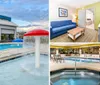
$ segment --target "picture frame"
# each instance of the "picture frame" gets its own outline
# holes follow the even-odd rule
[[[68,17],[68,10],[64,8],[58,8],[58,13],[59,17]]]

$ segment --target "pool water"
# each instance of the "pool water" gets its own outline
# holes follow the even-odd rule
[[[53,85],[98,85],[98,83],[100,80],[98,79],[91,79],[87,78],[86,80],[86,78],[80,79],[82,78],[73,79],[75,78],[72,78],[68,79],[61,79],[54,83]]]
[[[99,63],[100,61],[100,59],[94,58],[72,58],[74,57],[71,58],[67,57],[69,58],[65,58],[65,60],[74,61],[79,62],[83,62],[92,63],[90,62],[95,63]]]
[[[34,54],[29,54],[31,55],[26,55],[22,57],[11,60],[4,62],[0,63],[0,85],[48,85],[49,77],[48,79],[49,65],[48,67],[49,60],[47,55],[41,55],[40,58],[40,68],[36,69],[34,65],[35,65],[35,59]]]
[[[22,44],[0,44],[0,50],[3,50],[11,48],[22,48],[23,47]]]
[[[71,70],[59,70],[58,73],[56,72],[51,75],[51,81],[53,85],[99,85],[100,81],[100,76],[99,72],[94,72],[86,70],[78,70],[77,69],[76,74],[74,70],[69,71]],[[60,71],[62,72],[59,72]]]

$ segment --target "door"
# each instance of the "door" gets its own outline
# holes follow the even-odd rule
[[[86,27],[86,10],[79,10],[78,13],[78,26],[84,28]]]
[[[94,30],[95,29],[94,24],[94,8],[89,8],[91,9],[86,9],[86,28],[93,29]]]

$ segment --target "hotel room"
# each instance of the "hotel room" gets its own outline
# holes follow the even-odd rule
[[[99,27],[98,27],[100,23],[100,9],[99,11],[100,5],[100,1],[98,0],[91,0],[85,1],[79,0],[76,2],[73,1],[75,0],[50,0],[49,14],[50,26],[50,36],[51,42],[97,42],[98,40],[99,31]]]

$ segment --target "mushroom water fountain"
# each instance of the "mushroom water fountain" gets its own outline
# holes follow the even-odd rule
[[[24,34],[24,37],[29,36],[34,36],[35,40],[35,67],[38,68],[40,67],[40,37],[43,36],[48,36],[49,34],[50,33],[46,30],[42,29],[38,28],[40,29],[35,29]]]

